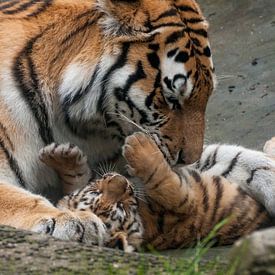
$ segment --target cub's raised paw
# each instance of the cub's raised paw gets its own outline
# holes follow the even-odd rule
[[[155,142],[148,136],[143,133],[139,132],[126,138],[125,144],[123,148],[123,155],[128,163],[128,171],[130,175],[135,176],[142,178],[147,178],[148,174],[152,174],[158,164],[163,160],[163,156],[161,152]]]
[[[274,158],[275,158],[275,137],[273,137],[273,138],[269,140],[265,143],[263,151],[268,155]]]
[[[68,194],[83,186],[87,184],[92,175],[91,171],[88,165],[87,158],[77,146],[69,144],[63,144],[59,145],[54,143],[48,146],[47,146],[41,150],[39,156],[40,160],[50,167],[54,169],[58,174],[61,179],[63,186],[63,190],[64,194]]]
[[[68,240],[73,241],[82,242],[95,245],[103,245],[106,240],[106,230],[104,225],[102,221],[97,216],[92,213],[83,211],[82,212],[61,212],[57,215],[53,217],[45,217],[39,220],[31,229],[34,232],[51,235],[56,238],[63,240]]]
[[[40,160],[50,167],[51,167],[56,170],[63,170],[64,168],[67,170],[71,169],[75,169],[84,164],[87,162],[87,158],[83,154],[81,150],[76,146],[68,143],[69,144],[60,144],[52,143],[52,144],[45,147],[40,150],[39,155]]]

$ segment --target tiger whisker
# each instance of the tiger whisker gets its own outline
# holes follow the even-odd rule
[[[97,169],[93,169],[94,172],[101,177],[103,177],[103,176]]]
[[[226,79],[234,78],[237,76],[235,75],[218,75],[217,78],[217,80],[221,80]]]
[[[102,175],[102,177],[105,173],[103,168],[102,163],[99,163],[99,168]]]
[[[144,197],[146,195],[143,193],[136,193],[135,191],[135,196]]]
[[[112,112],[109,113],[115,115],[119,117],[120,115],[120,119],[121,119],[133,125],[143,132],[147,134],[148,135],[150,135],[150,133],[145,129],[141,126],[136,123],[127,117],[123,114],[119,112],[118,113]]]
[[[134,196],[139,200],[142,201],[147,204],[148,203],[145,199],[138,196]]]

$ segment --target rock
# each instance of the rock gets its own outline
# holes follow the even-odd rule
[[[164,256],[158,254],[154,255],[147,253],[125,253],[121,251],[87,245],[80,243],[61,241],[45,235],[41,235],[33,233],[0,226],[0,274],[92,274],[186,274],[184,273],[193,274],[198,270],[206,274],[213,274],[225,266],[224,262],[211,261],[203,262],[193,262],[194,251],[191,256],[173,257]]]
[[[232,270],[232,274],[248,275],[252,274],[259,275],[271,274],[275,274],[275,227],[256,232],[245,238],[237,242],[232,249],[231,253],[231,263],[230,265]]]

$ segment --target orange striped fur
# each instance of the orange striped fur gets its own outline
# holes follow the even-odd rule
[[[208,27],[199,7],[195,1],[187,0],[143,0],[136,1],[114,0],[6,0],[0,2],[0,189],[0,223],[40,232],[48,233],[60,238],[69,239],[81,232],[85,234],[79,240],[86,240],[85,233],[94,241],[97,230],[88,227],[84,230],[79,229],[87,226],[85,218],[69,212],[65,219],[69,225],[64,225],[61,211],[53,206],[62,196],[58,175],[38,160],[38,153],[41,148],[52,143],[74,143],[86,153],[89,164],[93,170],[102,161],[117,161],[117,172],[123,172],[125,163],[120,151],[126,137],[135,132],[140,127],[155,135],[160,146],[170,163],[191,163],[199,158],[202,151],[204,131],[204,117],[207,101],[214,88],[215,82],[214,70],[207,32]],[[11,212],[3,208],[11,202],[6,192],[14,193]],[[94,217],[94,221],[102,237],[105,232],[100,222]],[[36,194],[42,195],[43,207],[35,203],[37,199]],[[29,211],[21,205],[30,203],[34,210]],[[33,213],[41,218],[33,219]],[[18,210],[21,218],[16,220]],[[78,226],[69,226],[72,222]]]
[[[64,210],[91,212],[97,215],[108,227],[108,237],[104,244],[113,247],[120,240],[125,251],[129,251],[140,248],[141,243],[153,245],[155,249],[161,250],[174,248],[189,247],[207,236],[216,224],[226,220],[225,225],[220,229],[215,237],[217,245],[227,245],[259,228],[272,224],[272,219],[262,204],[251,197],[237,183],[230,181],[224,173],[219,175],[212,175],[207,171],[200,173],[200,171],[191,167],[181,167],[173,170],[163,156],[161,152],[152,139],[141,133],[136,133],[125,140],[124,155],[128,163],[128,169],[131,175],[140,179],[143,185],[143,189],[132,190],[131,184],[124,176],[114,173],[105,174],[102,178],[85,186],[85,181],[79,180],[84,187],[68,195],[60,201],[59,206]],[[53,146],[45,147],[41,154],[41,160],[58,172],[62,180],[66,179],[65,174],[70,174],[73,179],[77,178],[72,176],[80,173],[84,169],[74,164],[76,159],[84,159],[81,166],[85,166],[85,160],[82,153],[78,148],[65,145]],[[264,160],[273,164],[273,168],[265,167],[261,173],[262,178],[273,169],[273,180],[275,180],[274,173],[275,163],[271,161],[272,151],[275,147],[274,140],[270,140],[265,147],[268,157],[261,153],[258,155]],[[70,183],[73,190],[74,182],[68,179],[62,183],[64,188]],[[240,147],[237,149],[244,154],[254,154]],[[256,172],[251,172],[251,176]],[[113,242],[109,242],[110,238]]]

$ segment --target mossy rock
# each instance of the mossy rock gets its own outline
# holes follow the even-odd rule
[[[192,264],[192,259],[193,253],[191,249],[187,254],[181,254],[177,256],[155,255],[148,253],[126,253],[116,250],[87,245],[79,243],[60,241],[48,236],[35,234],[30,232],[22,231],[7,227],[0,227],[0,274],[182,274],[188,272],[192,274],[200,272],[204,274],[214,274],[219,270],[224,269],[225,265],[224,261],[216,261],[215,259],[203,260],[197,265]]]

